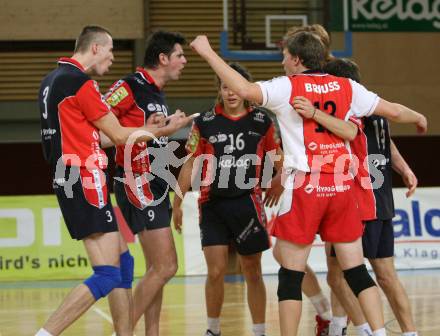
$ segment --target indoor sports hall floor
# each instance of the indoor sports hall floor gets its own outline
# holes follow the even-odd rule
[[[0,283],[0,336],[25,336],[33,335],[45,321],[48,316],[57,306],[69,290],[79,282],[67,281],[58,281],[54,282],[38,282]],[[161,336],[203,336],[206,322],[204,303],[204,277],[199,277],[174,278],[165,288],[164,301],[161,319]],[[440,336],[440,270],[401,271],[399,274],[412,303],[413,312],[420,336]],[[251,320],[246,304],[245,289],[240,277],[232,277],[227,280],[222,320],[222,336],[251,336]],[[79,320],[62,334],[69,336],[77,335],[111,336],[113,330],[107,300],[101,300],[94,306]],[[279,336],[276,290],[278,280],[274,275],[265,277],[268,294],[267,314],[268,336]],[[305,298],[300,334],[306,336],[314,336],[314,313],[311,304]],[[388,335],[400,335],[398,326],[386,302],[385,304],[385,318]],[[328,293],[324,274],[320,274],[319,279],[326,293]],[[142,324],[137,327],[137,335],[144,335]],[[351,325],[348,335],[356,335]]]

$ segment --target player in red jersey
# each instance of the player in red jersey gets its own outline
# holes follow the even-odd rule
[[[116,147],[116,175],[130,183],[115,182],[115,194],[118,205],[133,234],[138,236],[145,258],[146,273],[140,280],[134,291],[134,324],[144,315],[145,320],[145,332],[147,336],[159,336],[159,325],[163,291],[163,287],[177,272],[177,256],[170,225],[171,215],[171,207],[168,194],[171,181],[175,177],[169,172],[170,153],[168,146],[168,137],[162,136],[149,142],[136,144],[132,146],[124,145]],[[165,98],[164,87],[171,81],[178,79],[187,62],[183,50],[185,40],[181,33],[158,31],[149,36],[146,47],[143,66],[137,68],[135,73],[131,74],[116,82],[106,95],[106,100],[122,125],[139,127],[155,116],[167,118],[169,109]]]
[[[100,94],[97,84],[88,74],[105,75],[113,61],[113,43],[111,35],[106,29],[96,26],[87,26],[82,31],[76,42],[74,53],[71,58],[62,58],[58,61],[59,66],[44,78],[41,85],[39,100],[41,119],[41,131],[44,156],[51,166],[54,189],[67,227],[72,238],[82,240],[94,271],[93,275],[73,290],[37,333],[38,336],[59,335],[91,306],[97,300],[109,294],[110,307],[118,335],[132,335],[132,324],[130,300],[133,274],[133,260],[119,233],[107,188],[108,178],[106,172],[107,158],[101,147],[99,130],[103,132],[116,144],[123,144],[135,132],[144,131],[137,141],[145,141],[174,132],[191,120],[182,114],[170,121],[168,125],[163,127],[154,126],[137,128],[129,127],[122,127]]]
[[[365,223],[365,230],[363,236],[363,248],[364,256],[369,259],[377,278],[379,284],[386,296],[401,328],[403,336],[417,336],[415,325],[411,313],[410,305],[407,294],[398,277],[394,265],[394,233],[392,221],[394,214],[394,204],[392,192],[392,169],[399,173],[408,189],[407,198],[413,194],[417,186],[417,179],[391,139],[387,120],[375,115],[362,119],[363,124],[356,138],[350,145],[360,162],[360,168],[364,167],[365,171],[358,171],[356,184],[360,195],[362,219]],[[339,266],[333,255],[329,259],[329,283],[354,321],[356,319],[360,327],[366,323],[364,317],[356,299],[348,290],[347,286],[341,275]],[[360,74],[358,66],[353,62],[347,59],[334,59],[325,65],[324,70],[331,74],[352,79],[360,83]],[[374,170],[380,173],[379,180],[374,174],[374,186],[371,180],[370,174]],[[358,333],[362,336],[367,334],[359,327]]]
[[[221,79],[241,97],[267,107],[277,115],[280,125],[285,155],[285,168],[290,169],[289,186],[295,191],[285,192],[273,233],[278,238],[273,252],[280,265],[278,294],[282,336],[296,335],[301,313],[301,285],[307,259],[314,236],[319,231],[323,240],[334,243],[338,258],[351,289],[358,297],[367,320],[374,331],[373,335],[385,335],[382,307],[378,291],[363,262],[361,239],[362,226],[353,192],[353,181],[347,171],[347,160],[348,148],[337,135],[351,116],[360,117],[374,113],[385,116],[394,121],[416,124],[420,131],[426,131],[427,121],[423,116],[403,106],[387,102],[353,81],[318,73],[325,56],[323,46],[317,37],[309,33],[299,33],[288,39],[285,47],[283,64],[287,75],[263,83],[251,83],[232,70],[211,48],[206,36],[199,36],[190,44],[210,65]]]
[[[179,175],[179,183],[182,197],[176,193],[173,206],[174,225],[180,233],[182,226],[182,198],[191,187],[191,177],[195,177],[201,164],[203,185],[200,189],[199,210],[201,241],[208,271],[205,287],[208,324],[206,336],[220,335],[220,316],[223,303],[224,289],[224,278],[228,263],[228,246],[232,241],[237,251],[247,287],[248,302],[253,322],[253,332],[255,336],[265,336],[265,326],[266,292],[261,271],[261,260],[262,252],[270,247],[260,183],[263,161],[271,157],[270,152],[282,157],[274,125],[265,111],[249,106],[248,102],[240,98],[222,82],[218,81],[218,102],[212,110],[201,114],[194,122],[186,147],[191,156],[184,164]],[[280,195],[269,190],[266,202],[276,204]],[[249,73],[236,63],[230,66],[246,78],[250,79]],[[277,172],[281,170],[282,162],[274,161]],[[194,178],[193,185],[198,181]]]

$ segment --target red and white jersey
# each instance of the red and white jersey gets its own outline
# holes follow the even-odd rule
[[[368,158],[368,144],[366,135],[364,132],[364,124],[362,119],[357,119],[359,123],[359,130],[354,140],[350,142],[350,146],[353,156],[353,165],[352,165],[354,180],[354,187],[360,211],[362,221],[369,221],[377,218],[376,201],[371,180]]]
[[[106,169],[108,160],[106,154],[101,148],[99,130],[93,123],[110,112],[110,108],[105,102],[98,88],[98,84],[87,75],[82,65],[74,59],[68,58],[61,58],[58,62],[58,67],[46,76],[42,82],[39,95],[39,101],[41,121],[41,132],[44,156],[54,170],[61,157],[65,165],[71,166]]]
[[[309,99],[315,107],[339,119],[348,120],[352,117],[361,117],[371,115],[374,111],[379,101],[379,96],[369,91],[363,86],[349,79],[337,77],[321,73],[304,73],[299,75],[278,77],[269,81],[259,82],[263,96],[262,106],[269,109],[276,114],[280,126],[283,148],[285,154],[284,165],[286,169],[294,169],[306,172],[319,171],[326,173],[333,173],[344,172],[349,168],[347,160],[350,156],[350,146],[346,141],[331,133],[312,119],[304,119],[294,110],[292,103],[295,96],[303,96]]]

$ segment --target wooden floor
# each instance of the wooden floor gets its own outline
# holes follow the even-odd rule
[[[50,313],[54,310],[75,282],[60,281],[56,282],[0,283],[0,336],[25,336],[33,335],[45,321]],[[206,320],[204,306],[204,278],[176,278],[166,287],[161,322],[161,336],[202,336],[206,326]],[[409,295],[412,305],[414,317],[421,336],[440,336],[440,270],[438,271],[409,271],[400,273],[401,279]],[[246,304],[245,290],[242,282],[239,280],[226,283],[226,293],[222,319],[222,336],[251,336],[251,320]],[[112,325],[106,300],[101,300],[62,335],[77,335],[110,336],[112,332]],[[268,294],[267,316],[268,336],[279,336],[276,292],[277,280],[273,275],[265,277]],[[312,305],[305,298],[300,335],[312,336],[314,328],[314,314]],[[386,326],[389,335],[400,335],[398,325],[385,302]],[[328,289],[324,281],[324,275],[319,275],[320,281],[326,293]],[[143,335],[143,325],[137,327],[136,335]],[[349,328],[349,335],[355,335],[354,329]]]

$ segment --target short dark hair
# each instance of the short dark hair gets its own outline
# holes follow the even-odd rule
[[[177,32],[157,31],[151,34],[147,40],[147,45],[145,51],[144,62],[144,66],[148,68],[154,68],[158,66],[159,62],[159,55],[162,53],[170,56],[174,49],[176,43],[182,45],[186,44],[186,40],[183,35]]]
[[[240,64],[236,62],[232,63],[229,63],[229,66],[236,71],[243,77],[248,81],[252,81],[252,76],[248,70],[243,66]],[[220,91],[217,96],[216,103],[219,104],[223,105],[224,104],[221,96]],[[217,76],[216,77],[216,84],[219,91],[222,83],[221,79]],[[246,108],[250,106],[250,102],[245,100],[244,105]]]
[[[358,65],[353,61],[349,59],[345,58],[338,58],[330,61],[324,66],[323,71],[330,74],[335,76],[349,78],[359,83],[360,83],[361,79],[360,72]]]
[[[288,38],[300,32],[309,32],[317,35],[322,43],[325,49],[326,55],[326,62],[332,59],[330,51],[331,39],[329,34],[323,26],[319,24],[314,24],[310,25],[296,27],[292,27],[288,29],[284,37],[283,41],[283,45],[285,44]]]
[[[90,26],[85,26],[82,30],[75,43],[74,53],[83,53],[87,51],[90,46],[93,42],[102,42],[102,34],[107,34],[112,37],[111,33],[107,29],[100,26],[92,25],[88,25]]]
[[[285,47],[292,56],[298,56],[303,66],[310,70],[320,70],[325,60],[326,53],[323,44],[319,38],[313,33],[307,32],[298,32],[287,38]]]

